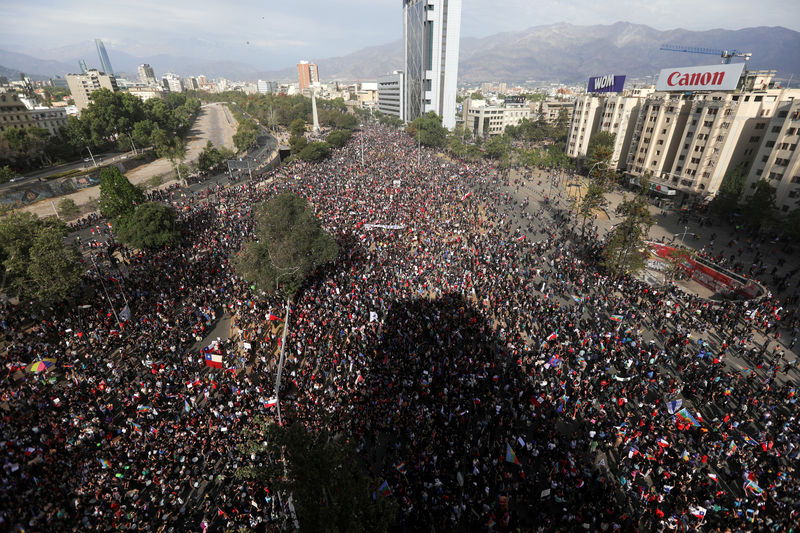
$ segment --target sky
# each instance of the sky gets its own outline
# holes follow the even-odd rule
[[[402,0],[138,0],[79,0],[61,1],[27,0],[4,3],[0,32],[0,50],[30,54],[41,59],[70,60],[94,38],[103,38],[112,60],[116,49],[141,58],[164,54],[244,62],[266,70],[290,67],[301,59],[318,59],[344,55],[368,46],[384,44],[402,38]],[[702,30],[717,28],[734,29],[756,26],[781,26],[800,31],[800,9],[796,0],[708,0],[603,0],[462,0],[462,37],[479,37],[559,22],[578,24],[611,24],[620,20],[649,25],[660,30],[679,28]]]

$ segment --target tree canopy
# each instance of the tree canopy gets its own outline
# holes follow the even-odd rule
[[[745,205],[743,211],[743,215],[746,222],[750,225],[758,228],[772,219],[775,215],[776,209],[775,205],[776,195],[776,189],[769,184],[766,180],[759,180],[756,185],[754,192]]]
[[[448,132],[446,128],[442,125],[442,118],[434,112],[428,112],[428,113],[415,119],[407,128],[407,132],[420,142],[422,145],[430,147],[443,147],[446,143]]]
[[[317,161],[326,158],[330,152],[330,147],[326,142],[322,141],[309,143],[299,152],[298,157],[305,161]]]
[[[105,217],[112,219],[132,213],[138,204],[141,204],[144,200],[144,195],[142,191],[130,183],[130,181],[121,173],[117,167],[111,166],[102,169],[100,173],[100,193],[99,206],[101,214]]]
[[[180,234],[177,228],[175,210],[171,207],[157,202],[147,202],[138,206],[132,213],[121,217],[117,220],[115,229],[118,239],[136,249],[150,249],[174,246],[179,240]]]
[[[649,182],[645,179],[638,194],[633,198],[625,200],[618,208],[624,218],[609,234],[603,253],[604,257],[603,264],[612,275],[619,276],[625,274],[634,274],[642,270],[646,264],[645,241],[654,220],[649,211],[647,197]]]
[[[338,246],[334,238],[324,230],[305,199],[291,192],[285,192],[258,206],[255,211],[255,239],[246,242],[235,262],[238,274],[264,292],[278,292],[287,297],[296,293],[306,278],[314,269],[334,260],[338,254]]]
[[[352,134],[350,131],[344,130],[334,130],[327,136],[326,141],[330,146],[336,148],[340,148],[344,146],[350,138]]]
[[[62,222],[52,219],[42,220],[34,215],[24,212],[16,212],[0,219],[0,256],[4,270],[1,290],[13,295],[17,295],[21,300],[31,299],[44,303],[63,299],[79,286],[81,273],[78,251],[73,247],[66,247],[63,239],[67,235],[68,229]]]
[[[745,187],[747,177],[746,172],[746,167],[743,165],[738,165],[725,175],[717,193],[711,204],[711,209],[720,215],[725,216],[732,214],[737,208]]]

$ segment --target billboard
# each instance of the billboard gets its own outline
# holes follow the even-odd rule
[[[735,64],[722,64],[694,67],[669,68],[661,70],[656,85],[656,91],[731,91],[736,89],[740,77],[744,68],[744,62]]]
[[[524,104],[527,98],[523,95],[515,96],[517,95],[513,96],[506,96],[505,99],[505,103],[508,104]]]
[[[588,92],[593,93],[601,93],[622,92],[626,77],[625,75],[617,75],[610,74],[602,76],[589,77]]]

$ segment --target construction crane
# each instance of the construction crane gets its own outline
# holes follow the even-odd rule
[[[751,58],[752,53],[735,50],[726,50],[706,48],[696,47],[691,47],[676,45],[665,44],[659,49],[661,50],[692,53],[698,54],[715,55],[721,57],[724,64],[730,64],[732,57],[739,57],[747,61]]]

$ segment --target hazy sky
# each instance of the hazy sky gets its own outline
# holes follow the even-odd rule
[[[401,12],[402,0],[216,0],[141,0],[134,2],[122,0],[75,0],[65,1],[27,0],[4,3],[0,34],[0,49],[32,54],[45,59],[65,60],[73,57],[68,51],[79,43],[85,43],[96,37],[102,38],[110,50],[122,50],[136,56],[164,54],[243,61],[261,68],[280,68],[294,64],[300,58],[314,59],[343,55],[367,46],[382,44],[400,39],[402,29]],[[608,24],[622,20],[649,25],[658,29],[684,28],[694,30],[718,28],[734,29],[753,26],[781,26],[800,31],[800,9],[796,0],[719,0],[604,0],[463,0],[462,36],[478,37],[555,22],[570,22],[576,24]]]

